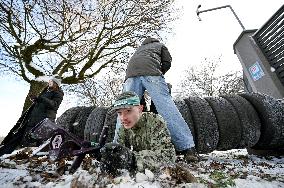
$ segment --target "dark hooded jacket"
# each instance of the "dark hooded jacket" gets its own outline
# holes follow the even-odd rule
[[[164,44],[160,43],[158,39],[152,38],[148,38],[143,41],[143,42],[141,46],[139,47],[131,58],[128,64],[126,74],[125,80],[130,77],[143,76],[160,76],[166,73],[170,68],[172,59],[170,54],[167,48]]]
[[[43,120],[43,119],[48,118],[53,121],[55,121],[57,111],[63,99],[63,95],[64,95],[63,91],[60,89],[56,91],[48,90],[48,88],[46,88],[37,98],[35,102],[34,107],[28,119],[27,125],[28,129],[33,127],[38,123]]]

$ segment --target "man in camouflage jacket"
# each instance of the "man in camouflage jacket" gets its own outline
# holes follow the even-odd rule
[[[153,113],[147,112],[142,112],[143,107],[140,103],[140,99],[135,93],[131,92],[124,92],[116,100],[113,105],[113,109],[117,111],[119,119],[120,119],[123,126],[120,129],[118,133],[118,143],[123,146],[129,148],[134,157],[135,165],[137,170],[141,172],[147,169],[153,171],[157,171],[161,166],[166,165],[170,165],[174,163],[176,159],[175,149],[171,142],[171,138],[165,122],[161,116]]]

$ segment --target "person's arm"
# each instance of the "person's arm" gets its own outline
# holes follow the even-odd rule
[[[55,93],[52,98],[53,99],[48,99],[48,98],[43,96],[39,96],[37,99],[38,102],[41,102],[46,104],[48,108],[56,110],[60,107],[59,106],[61,103],[63,99],[63,94],[59,92],[55,92]]]
[[[161,52],[161,70],[163,74],[164,74],[169,70],[171,66],[172,58],[169,51],[168,51],[167,47],[163,46],[162,45]]]
[[[176,157],[174,147],[172,143],[171,144],[171,139],[169,133],[169,132],[164,121],[161,117],[157,118],[154,118],[149,120],[152,125],[150,131],[146,133],[149,134],[148,138],[151,138],[149,147],[150,149],[137,152],[134,151],[134,155],[136,160],[137,170],[139,171],[143,171],[147,169],[154,171],[158,170],[162,164],[171,164],[175,162]]]

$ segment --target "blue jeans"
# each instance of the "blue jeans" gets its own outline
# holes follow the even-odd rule
[[[195,146],[191,132],[187,124],[178,110],[169,92],[169,89],[165,81],[164,77],[160,76],[138,76],[134,77],[128,78],[125,82],[123,90],[126,91],[132,91],[136,93],[140,98],[140,100],[143,95],[145,90],[147,90],[150,96],[154,103],[159,114],[163,117],[166,122],[174,145],[177,151],[181,151]],[[117,121],[114,142],[118,141],[117,140],[117,133],[121,125],[120,121]]]

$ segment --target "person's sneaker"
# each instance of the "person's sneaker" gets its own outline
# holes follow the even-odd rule
[[[181,155],[185,156],[183,157],[186,162],[189,163],[195,163],[201,160],[200,159],[200,158],[195,149],[196,148],[189,148],[189,149],[181,151],[177,151],[177,153],[176,151],[177,155]]]

